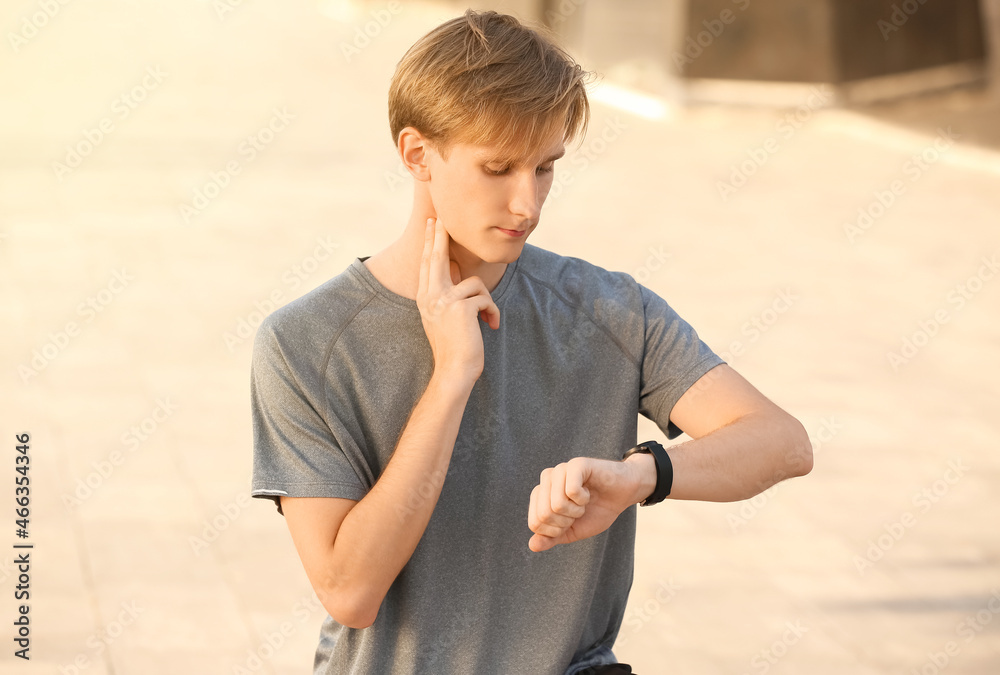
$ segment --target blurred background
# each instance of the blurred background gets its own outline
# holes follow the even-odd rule
[[[596,72],[589,132],[561,161],[533,244],[628,273],[666,298],[716,352],[807,427],[814,443],[815,470],[738,504],[672,503],[640,511],[635,581],[615,652],[638,673],[993,674],[1000,672],[1000,385],[1000,2],[967,0],[514,0],[477,4],[549,26],[584,67]],[[396,63],[413,41],[470,5],[458,2],[6,0],[0,13],[5,45],[0,50],[0,424],[7,476],[1,477],[0,596],[4,674],[309,673],[324,611],[313,595],[282,519],[269,502],[250,500],[249,359],[253,333],[265,315],[393,241],[409,216],[413,183],[396,156],[386,115],[387,88]],[[16,514],[17,434],[29,434],[30,511],[26,524]],[[20,604],[29,604],[30,662],[15,656]],[[641,418],[640,437],[664,439],[655,425]],[[28,580],[14,560],[29,550]]]

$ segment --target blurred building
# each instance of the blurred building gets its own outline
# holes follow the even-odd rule
[[[557,31],[571,50],[586,55],[588,67],[598,69],[612,80],[677,100],[780,104],[798,101],[806,90],[821,82],[833,85],[840,103],[865,103],[961,85],[997,81],[997,63],[988,58],[1000,39],[1000,0],[498,0],[455,4],[508,12],[526,20],[541,22]]]

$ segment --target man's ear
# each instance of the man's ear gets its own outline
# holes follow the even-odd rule
[[[432,151],[427,140],[419,131],[412,127],[406,127],[400,132],[397,147],[401,160],[407,169],[416,180],[427,181],[431,178],[428,162],[428,153]]]

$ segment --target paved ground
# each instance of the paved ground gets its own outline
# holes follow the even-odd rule
[[[410,2],[363,41],[355,29],[374,20],[344,3],[260,3],[184,2],[143,4],[103,0],[64,5],[34,33],[20,22],[39,8],[26,2],[4,14],[4,28],[28,36],[4,48],[0,63],[0,317],[3,325],[0,418],[8,476],[0,481],[0,501],[13,509],[16,433],[30,432],[31,509],[28,539],[19,539],[8,510],[0,562],[4,673],[308,673],[322,617],[281,519],[268,502],[249,502],[248,332],[260,315],[312,288],[392,239],[408,215],[410,183],[399,179],[385,115],[385,91],[396,60],[415,39],[454,11]],[[739,504],[674,503],[641,512],[636,580],[617,652],[640,673],[993,674],[1000,668],[1000,574],[998,421],[1000,308],[1000,155],[967,139],[996,136],[996,117],[967,115],[906,123],[837,110],[767,111],[704,107],[651,120],[596,102],[590,136],[563,164],[534,243],[632,274],[667,298],[733,366],[803,421],[815,439],[814,472]],[[30,663],[13,657],[17,542],[30,542]],[[642,436],[660,434],[643,419]]]

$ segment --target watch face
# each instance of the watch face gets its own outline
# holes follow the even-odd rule
[[[657,446],[662,448],[657,441],[649,441],[637,445],[630,449],[623,455],[623,459],[625,459],[633,454],[639,453],[646,454],[653,454],[653,450],[651,446]]]

